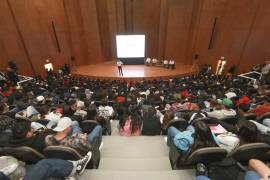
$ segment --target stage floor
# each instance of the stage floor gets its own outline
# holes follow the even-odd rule
[[[121,79],[132,80],[151,79],[160,78],[179,77],[194,74],[197,70],[193,69],[191,65],[177,64],[176,68],[173,70],[157,66],[135,65],[123,65],[123,72],[124,76],[119,76],[118,71],[118,69],[115,63],[103,63],[105,64],[86,65],[75,68],[72,72],[73,75],[78,76],[85,76],[96,79]]]

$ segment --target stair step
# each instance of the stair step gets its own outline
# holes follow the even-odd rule
[[[107,157],[126,158],[142,158],[163,157],[168,157],[168,152],[169,154],[168,148],[165,142],[164,141],[164,136],[145,136],[133,137],[113,136],[107,136],[103,138],[104,145],[101,151],[101,157],[103,158]]]
[[[100,163],[99,168],[101,170],[116,170],[135,171],[150,171],[157,170],[155,171],[164,170],[171,170],[170,162],[168,157],[150,158],[111,158],[105,157],[107,158],[102,158]]]
[[[138,180],[193,180],[195,176],[195,171],[193,170],[189,170],[159,171],[125,171],[105,170],[85,170],[85,171],[82,176],[77,177],[80,180],[109,180]]]

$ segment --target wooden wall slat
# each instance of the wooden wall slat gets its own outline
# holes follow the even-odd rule
[[[65,63],[71,63],[71,56],[75,57],[77,65],[100,63],[116,59],[116,49],[115,34],[146,34],[146,56],[160,59],[164,58],[168,59],[172,58],[178,62],[190,64],[194,62],[194,54],[198,55],[197,63],[202,64],[207,63],[215,66],[220,56],[224,56],[228,63],[227,68],[234,64],[239,65],[239,71],[246,71],[256,63],[261,63],[270,58],[269,37],[270,0],[240,0],[234,1],[226,0],[121,0],[28,0],[2,0],[0,4],[0,69],[5,71],[7,59],[15,59],[20,69],[20,73],[24,74],[33,75],[35,70],[38,74],[45,75],[43,65],[46,59],[51,59],[56,69]],[[217,18],[216,28],[213,37],[213,46],[208,50],[208,46],[211,35],[213,24],[215,18]],[[56,41],[50,24],[54,22],[61,52],[57,50]],[[14,18],[11,17],[14,12]]]

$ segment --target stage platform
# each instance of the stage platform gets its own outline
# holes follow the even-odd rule
[[[72,69],[72,75],[77,76],[82,76],[91,78],[96,79],[103,79],[122,80],[124,79],[130,81],[138,81],[144,79],[153,79],[160,78],[165,79],[163,78],[179,77],[189,75],[196,73],[196,69],[191,67],[193,66],[191,65],[177,64],[176,68],[173,70],[158,66],[135,65],[123,65],[123,72],[124,76],[119,76],[118,71],[118,69],[115,63],[105,63],[101,64],[87,65],[77,67]]]

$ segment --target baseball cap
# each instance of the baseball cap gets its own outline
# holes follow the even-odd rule
[[[40,102],[44,101],[45,97],[44,99],[44,96],[37,96],[36,99],[39,103]]]
[[[58,121],[57,126],[52,130],[55,131],[60,132],[64,130],[72,125],[72,120],[68,117],[64,117],[62,118]]]
[[[232,100],[228,98],[224,98],[222,101],[222,104],[229,107],[233,106],[233,104]]]

